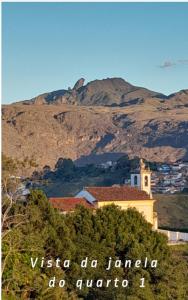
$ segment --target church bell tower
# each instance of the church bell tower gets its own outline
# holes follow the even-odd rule
[[[145,163],[144,165],[143,159],[140,159],[140,165],[138,171],[134,172],[136,173],[131,174],[131,186],[139,188],[139,189],[144,191],[148,194],[149,194],[152,199],[151,184],[151,172],[149,168],[146,168]]]

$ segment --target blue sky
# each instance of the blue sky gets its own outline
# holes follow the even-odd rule
[[[20,100],[29,99],[41,93],[71,87],[80,77],[84,77],[86,82],[96,79],[111,77],[121,77],[133,84],[146,87],[153,90],[169,94],[182,89],[188,88],[188,3],[46,3],[23,3],[3,3],[3,40],[2,55],[3,77],[3,103],[9,103]]]

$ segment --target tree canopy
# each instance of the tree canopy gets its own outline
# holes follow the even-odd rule
[[[166,236],[152,230],[151,225],[147,223],[141,214],[134,209],[123,210],[113,205],[98,209],[94,212],[79,205],[73,213],[63,215],[52,207],[45,195],[41,191],[32,190],[26,202],[15,202],[11,209],[11,215],[24,215],[24,221],[18,226],[12,225],[11,229],[3,240],[3,263],[4,267],[2,280],[3,290],[3,299],[58,299],[126,299],[131,300],[144,299],[148,300],[157,299],[186,299],[188,295],[186,289],[186,282],[187,266],[183,260],[172,257],[171,252],[167,244]],[[76,288],[75,284],[78,278],[91,279],[95,282],[100,279],[104,280],[118,278],[119,281],[126,279],[131,283],[127,288],[122,287],[114,288],[113,286],[98,288],[95,285],[87,288],[84,284],[82,289]],[[150,266],[137,268],[113,267],[106,271],[110,256],[112,261],[129,259],[134,262],[136,258],[142,260],[147,257],[149,262],[156,259],[158,263],[157,269]],[[71,267],[66,269],[63,265],[59,268],[41,268],[38,264],[36,268],[31,267],[30,257],[36,257],[55,260],[59,257],[62,261],[71,260]],[[66,283],[65,287],[48,288],[48,282],[54,275],[58,281],[64,279]],[[80,268],[80,261],[88,257],[89,263],[93,260],[97,260],[97,268]],[[146,280],[145,288],[139,288],[140,280],[143,276]]]

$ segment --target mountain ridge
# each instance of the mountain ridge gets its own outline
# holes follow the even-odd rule
[[[147,99],[145,98],[157,96],[168,97],[161,93],[155,92],[150,90],[143,87],[134,86],[121,78],[115,77],[113,78],[108,78],[99,80],[95,80],[88,82],[85,86],[84,83],[85,79],[83,78],[79,79],[75,84],[73,88],[63,89],[57,90],[50,92],[41,94],[29,100],[25,100],[16,103],[31,104],[57,104],[89,105],[109,106],[118,105],[123,105],[129,104],[129,100]]]
[[[73,89],[61,90],[57,93],[46,93],[34,98],[28,102],[20,102],[2,107],[3,147],[3,153],[14,158],[22,159],[27,156],[34,157],[40,167],[47,165],[54,166],[59,157],[71,158],[75,161],[89,162],[88,158],[96,156],[109,153],[120,155],[127,154],[131,157],[138,156],[151,161],[175,161],[179,159],[188,160],[188,90],[186,89],[168,96],[142,88],[136,87],[119,78],[93,81],[84,86],[84,78],[76,82]],[[65,94],[69,91],[69,96],[62,101],[60,94]],[[44,97],[48,97],[48,102],[44,102]]]

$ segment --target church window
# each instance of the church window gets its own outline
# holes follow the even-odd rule
[[[134,176],[134,185],[137,185],[138,183],[138,181],[137,176]]]
[[[148,176],[145,176],[145,185],[147,188],[148,184]]]

